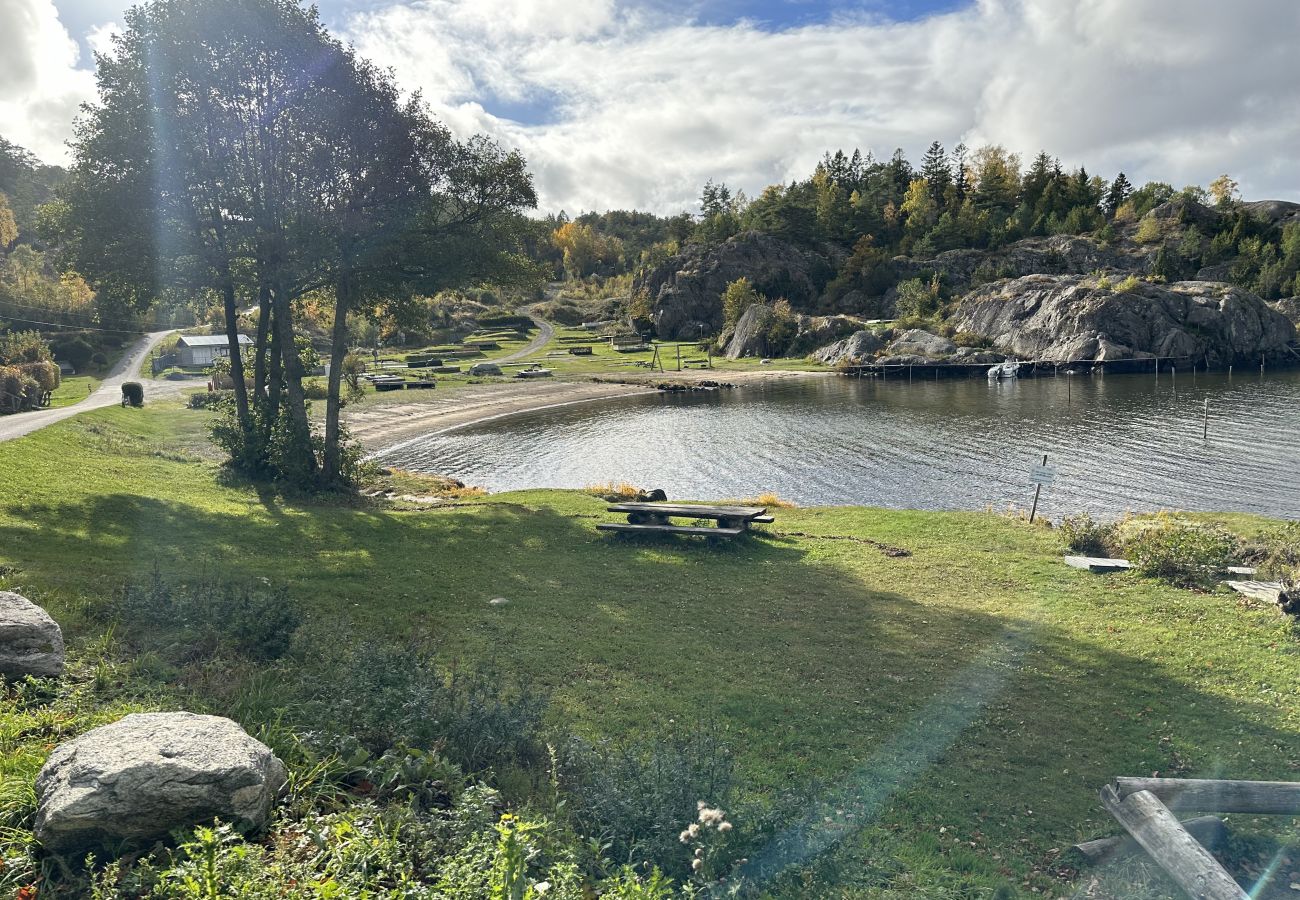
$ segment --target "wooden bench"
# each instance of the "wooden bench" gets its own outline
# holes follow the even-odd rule
[[[657,502],[653,503],[622,503],[609,505],[608,511],[627,514],[628,523],[602,523],[597,526],[598,530],[625,533],[641,533],[680,534],[712,538],[737,537],[748,531],[751,524],[756,522],[767,523],[774,521],[764,507],[714,506]],[[671,518],[709,519],[717,521],[717,526],[685,526],[671,524]]]

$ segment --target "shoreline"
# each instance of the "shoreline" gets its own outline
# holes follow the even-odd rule
[[[689,372],[647,373],[643,375],[593,376],[584,381],[538,380],[474,385],[411,403],[389,404],[360,408],[344,421],[352,436],[366,448],[366,458],[372,458],[405,446],[424,437],[515,415],[585,403],[665,392],[659,385],[689,386],[716,383],[736,387],[801,377],[825,377],[836,373],[780,370],[759,372],[725,372],[698,370]]]

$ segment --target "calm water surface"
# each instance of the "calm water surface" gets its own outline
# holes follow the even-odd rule
[[[802,379],[711,394],[661,394],[540,411],[422,438],[380,455],[385,464],[452,476],[495,491],[532,487],[576,488],[617,480],[666,490],[670,498],[740,498],[770,491],[803,505],[856,504],[925,509],[977,509],[1030,504],[1029,470],[1046,454],[1059,473],[1055,485],[1045,489],[1041,508],[1053,517],[1085,510],[1103,516],[1162,508],[1244,511],[1300,519],[1300,372],[1263,376],[1196,375],[1051,377],[990,384],[981,379],[931,382],[857,380],[838,377]],[[1210,440],[1202,440],[1204,400],[1210,399]]]

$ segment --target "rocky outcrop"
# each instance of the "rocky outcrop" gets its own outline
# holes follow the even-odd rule
[[[1253,294],[1228,284],[1182,281],[1168,285],[1141,284],[1132,292],[1115,292],[1086,277],[1037,275],[988,285],[971,292],[960,303],[950,322],[956,329],[988,337],[998,349],[1022,358],[1061,363],[1086,360],[1105,362],[1175,357],[1216,366],[1265,357],[1280,360],[1290,357],[1288,346],[1295,338],[1295,327],[1287,318]]]
[[[884,341],[873,331],[859,330],[849,337],[826,346],[812,354],[814,359],[828,366],[855,365],[867,362],[885,347]]]
[[[1104,245],[1087,237],[1060,235],[1051,237],[1023,239],[997,251],[966,249],[947,251],[927,260],[896,256],[892,264],[900,281],[937,272],[949,287],[960,290],[970,286],[977,276],[984,281],[1022,277],[1034,274],[1088,274],[1099,270],[1143,275],[1150,271],[1153,251]]]
[[[1272,304],[1273,308],[1291,320],[1293,324],[1300,326],[1300,296],[1279,300]]]
[[[43,609],[19,594],[0,590],[0,677],[18,679],[28,676],[39,677],[57,677],[62,674],[65,660],[64,644],[60,627]]]
[[[747,308],[735,326],[723,335],[724,354],[730,359],[745,357],[802,356],[843,336],[851,333],[860,326],[860,322],[845,316],[831,316],[817,317],[797,314],[781,316],[772,305],[754,304]]]
[[[1240,203],[1241,208],[1251,216],[1272,226],[1283,227],[1289,224],[1300,222],[1300,203],[1277,200],[1264,200]]]
[[[753,304],[746,309],[732,331],[725,345],[724,352],[728,359],[737,359],[747,356],[767,357],[769,353],[769,343],[768,338],[774,315],[772,308],[765,304]]]
[[[286,782],[286,767],[265,747],[230,719],[179,712],[136,714],[92,730],[56,748],[36,778],[38,804],[34,834],[46,849],[57,851],[74,851],[105,844],[142,843],[166,837],[171,830],[210,822],[216,817],[246,832],[265,827],[275,798]]]
[[[1217,228],[1220,223],[1221,216],[1219,212],[1196,201],[1182,196],[1177,196],[1157,206],[1147,213],[1144,218],[1154,219],[1163,224],[1195,225],[1202,230],[1211,230]]]
[[[716,247],[690,246],[682,253],[662,263],[633,284],[633,295],[644,294],[650,298],[655,331],[660,338],[675,340],[688,340],[719,333],[724,325],[721,298],[728,285],[742,277],[748,278],[757,291],[772,299],[784,297],[797,306],[813,303],[819,292],[811,273],[814,261],[789,244],[768,235],[751,232],[736,236]]]
[[[920,329],[912,329],[902,333],[891,342],[888,348],[890,354],[902,356],[914,356],[935,359],[947,357],[957,351],[957,345],[950,340]]]

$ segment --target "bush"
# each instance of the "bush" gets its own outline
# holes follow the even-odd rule
[[[1111,552],[1110,548],[1115,536],[1115,526],[1111,523],[1099,523],[1093,520],[1087,512],[1079,515],[1065,517],[1058,526],[1067,548],[1076,552],[1093,556],[1105,556]]]
[[[971,332],[959,331],[951,336],[951,340],[959,347],[963,347],[979,349],[987,349],[992,347],[993,343],[991,339],[983,335]]]
[[[173,665],[226,653],[262,661],[278,660],[288,649],[302,619],[296,603],[283,591],[206,580],[194,586],[168,583],[155,571],[149,582],[125,584],[106,605],[106,615],[125,627],[120,631],[137,650],[158,652]]]
[[[78,371],[84,369],[91,361],[95,353],[94,349],[84,338],[76,337],[67,341],[54,345],[54,353],[57,358],[68,362]]]
[[[610,857],[636,863],[651,860],[669,874],[689,875],[690,853],[682,851],[681,831],[695,821],[700,800],[715,806],[729,807],[733,798],[733,764],[730,751],[713,728],[703,728],[650,742],[629,745],[591,744],[574,737],[560,752],[557,763],[558,781],[577,829],[609,847]]]
[[[217,391],[197,392],[190,395],[187,402],[188,408],[193,409],[209,409],[218,408],[224,403],[233,399],[233,391],[227,390],[215,390]]]
[[[136,382],[125,382],[121,388],[124,406],[128,404],[133,407],[138,408],[144,406],[144,394],[142,385]]]
[[[328,388],[326,384],[322,382],[313,380],[305,382],[303,386],[306,399],[311,400],[325,400],[328,396]]]
[[[1135,240],[1139,243],[1153,243],[1162,239],[1163,233],[1159,222],[1153,216],[1147,216],[1141,220],[1135,234]]]
[[[61,382],[61,374],[57,365],[49,360],[43,360],[34,362],[25,363],[18,366],[19,370],[34,381],[45,392],[51,392],[57,389]]]
[[[1130,275],[1124,279],[1115,286],[1115,291],[1122,293],[1131,293],[1136,291],[1141,287],[1142,283],[1136,276]]]
[[[1123,551],[1139,574],[1162,579],[1178,586],[1197,587],[1213,585],[1226,567],[1234,564],[1240,553],[1239,541],[1236,536],[1220,527],[1172,517],[1163,514],[1149,519],[1132,520],[1121,525],[1119,531]]]

